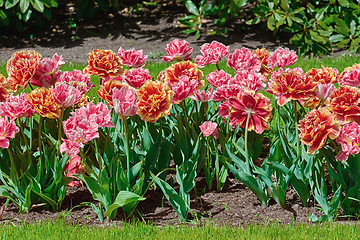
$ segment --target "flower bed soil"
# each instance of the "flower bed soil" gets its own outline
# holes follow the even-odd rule
[[[213,191],[201,193],[203,188],[202,178],[197,178],[198,194],[197,199],[192,195],[191,209],[198,217],[189,222],[196,225],[211,224],[233,226],[237,226],[252,223],[259,224],[276,223],[285,224],[293,222],[296,223],[307,223],[309,216],[313,213],[318,216],[322,215],[316,208],[316,207],[311,199],[309,207],[303,207],[295,192],[292,190],[287,193],[287,208],[283,209],[272,200],[268,207],[260,203],[256,196],[240,182],[234,179],[230,179],[226,184],[225,188],[220,192]],[[42,206],[35,206],[29,213],[19,214],[16,206],[10,203],[3,213],[1,222],[11,223],[20,223],[25,220],[28,224],[40,220],[53,221],[60,220],[64,220],[69,223],[92,226],[107,226],[120,225],[125,221],[120,208],[117,217],[113,222],[106,219],[101,223],[92,208],[87,206],[80,206],[80,203],[89,201],[98,204],[92,200],[91,195],[85,186],[68,188],[68,192],[62,206],[62,210],[58,213],[47,210]],[[146,200],[140,203],[135,214],[135,219],[161,226],[182,224],[176,213],[163,195],[160,189],[147,191]],[[5,199],[0,197],[0,206],[4,205]]]

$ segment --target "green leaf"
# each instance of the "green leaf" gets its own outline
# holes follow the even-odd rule
[[[350,24],[350,33],[351,35],[355,35],[356,28],[356,24],[355,20],[352,20]]]
[[[277,203],[283,208],[285,208],[286,204],[286,196],[285,192],[282,187],[281,187],[277,184],[274,183],[271,187],[270,189],[271,189],[272,196]]]
[[[39,0],[30,0],[31,4],[37,11],[42,13],[44,10],[44,4]]]
[[[248,174],[244,172],[240,169],[236,169],[235,167],[228,163],[227,164],[229,168],[236,178],[237,178],[249,188],[257,197],[264,205],[268,205],[269,199],[269,197],[267,193],[267,190],[262,188],[259,183],[257,179],[252,175]]]
[[[5,3],[5,9],[9,9],[13,7],[17,4],[18,4],[20,0],[7,0]]]
[[[152,172],[151,175],[156,184],[160,187],[165,196],[179,216],[184,222],[185,220],[186,222],[188,213],[190,210],[190,206],[187,205],[185,200],[180,197],[176,192],[168,183],[154,175]]]
[[[335,34],[331,36],[330,35],[329,41],[332,42],[337,42],[341,41],[345,39],[345,36],[341,34]]]
[[[318,32],[310,30],[310,35],[312,39],[316,42],[323,43],[321,44],[326,44],[326,42],[327,42],[325,38],[321,36]]]
[[[187,0],[185,4],[186,7],[189,12],[193,14],[198,16],[199,14],[199,12],[196,6],[191,0]]]
[[[188,29],[183,31],[184,34],[188,34],[196,32],[196,29]]]
[[[267,21],[267,25],[270,30],[273,31],[275,30],[275,20],[274,16],[270,16]]]
[[[323,20],[325,11],[327,10],[329,6],[327,6],[325,7],[320,9],[315,16],[315,18],[317,21],[321,21]]]
[[[106,212],[106,216],[111,220],[112,220],[116,217],[117,209],[120,207],[122,207],[130,203],[135,202],[142,201],[146,199],[132,192],[126,191],[120,191],[117,196],[113,204],[111,204],[108,208]]]
[[[246,24],[249,25],[253,25],[258,24],[261,20],[261,18],[260,17],[246,21]]]
[[[347,0],[338,0],[339,4],[343,7],[348,7],[349,3]]]
[[[29,0],[20,0],[20,9],[22,13],[25,13],[29,7],[30,3]]]
[[[198,29],[195,34],[195,39],[199,39],[200,37],[200,31]]]

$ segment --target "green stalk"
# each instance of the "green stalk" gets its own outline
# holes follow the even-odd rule
[[[28,151],[30,152],[30,148],[29,143],[27,140],[27,139],[24,133],[24,126],[21,118],[18,118],[19,125],[21,133],[22,136],[25,144]]]
[[[62,124],[64,113],[64,109],[62,106],[60,116],[58,123],[58,148],[57,146],[58,150],[57,148],[58,155],[60,158],[60,147],[62,134],[61,129],[62,131]]]
[[[123,121],[125,136],[125,152],[126,156],[127,170],[127,175],[128,183],[129,185],[127,187],[129,191],[130,187],[130,162],[129,145],[129,137],[127,125],[127,119],[125,116]]]
[[[248,143],[247,145],[248,141],[248,128],[250,117],[252,112],[251,109],[248,113],[246,121],[245,132],[245,137],[244,142],[245,140],[244,144],[245,150],[244,148],[245,152],[246,156],[245,155],[246,159],[246,162],[249,162],[248,151],[248,145],[247,147]]]
[[[41,155],[42,147],[41,136],[42,130],[43,118],[40,114],[39,124],[38,135],[38,137],[39,151]]]
[[[297,108],[297,103],[294,99],[292,102],[294,106],[295,116],[295,125],[296,141],[296,145],[297,159],[300,155],[300,143],[298,127],[298,123]]]

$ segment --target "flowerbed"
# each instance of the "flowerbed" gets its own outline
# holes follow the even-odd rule
[[[286,208],[286,193],[291,186],[295,190],[303,205],[307,206],[312,196],[325,214],[319,218],[311,217],[314,221],[333,220],[341,208],[346,215],[356,216],[359,212],[360,115],[360,65],[356,64],[339,73],[335,68],[324,67],[305,72],[300,68],[287,68],[297,61],[296,52],[281,48],[271,53],[264,49],[250,50],[246,48],[236,49],[231,54],[228,47],[216,41],[201,46],[201,54],[193,62],[191,58],[192,49],[186,41],[174,40],[167,45],[164,61],[175,62],[153,79],[146,67],[147,56],[140,51],[119,49],[117,54],[110,50],[94,50],[89,53],[88,66],[82,70],[63,72],[58,69],[65,62],[55,53],[52,59],[44,58],[34,50],[15,52],[7,64],[7,77],[1,75],[0,101],[1,133],[0,194],[16,205],[20,212],[29,212],[34,204],[43,204],[55,211],[59,211],[66,194],[66,186],[85,184],[92,196],[100,204],[86,203],[92,207],[101,221],[106,217],[111,220],[116,218],[118,209],[122,209],[127,219],[131,217],[139,202],[143,201],[149,189],[159,187],[181,219],[186,221],[192,213],[190,206],[190,192],[197,192],[195,178],[199,175],[204,176],[207,190],[221,191],[230,174],[235,176],[251,190],[263,204],[268,205],[271,197],[282,207]],[[205,76],[200,69],[210,64],[216,65],[216,70]],[[90,100],[87,94],[92,87],[97,88],[98,98]],[[90,76],[100,76],[101,86],[96,86],[90,80]],[[219,62],[224,60],[231,71],[220,69]],[[333,193],[333,198],[328,202],[329,188]]]

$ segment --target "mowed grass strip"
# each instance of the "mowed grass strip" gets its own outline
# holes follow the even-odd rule
[[[24,223],[19,226],[0,224],[0,239],[4,239],[8,240],[13,239],[70,239],[129,239],[133,240],[140,239],[155,239],[159,240],[182,239],[258,239],[334,239],[360,239],[360,229],[359,225],[351,224],[306,224],[292,225],[294,224],[282,225],[278,224],[272,225],[248,225],[244,227],[220,227],[209,225],[198,227],[185,225],[160,227],[142,223],[136,224],[126,224],[120,227],[92,227],[66,224],[59,222],[54,223],[48,222],[41,222],[34,224],[28,224]]]

